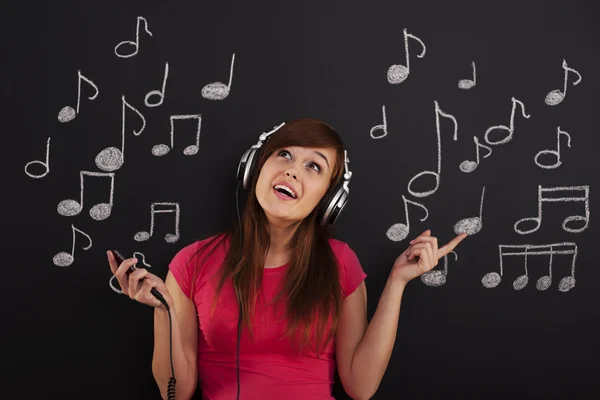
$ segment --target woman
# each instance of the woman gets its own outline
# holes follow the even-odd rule
[[[204,399],[236,399],[239,384],[242,399],[332,399],[331,389],[336,368],[345,392],[354,399],[369,399],[376,391],[389,361],[395,339],[403,290],[409,281],[430,270],[466,236],[461,234],[440,249],[429,229],[417,237],[395,261],[371,322],[367,321],[367,297],[364,272],[356,255],[346,243],[332,238],[331,226],[319,224],[318,218],[330,191],[338,185],[344,172],[345,155],[340,137],[334,129],[320,120],[301,118],[286,123],[268,138],[259,153],[255,174],[249,179],[249,193],[239,226],[235,223],[229,231],[200,240],[183,248],[173,258],[165,281],[143,269],[137,270],[125,279],[125,271],[138,260],[128,258],[118,266],[111,252],[107,252],[110,266],[124,293],[135,300],[154,307],[155,342],[153,360],[153,374],[164,399],[171,374],[168,311],[149,291],[155,287],[168,302],[172,318],[172,349],[177,398],[190,399],[199,383]]]

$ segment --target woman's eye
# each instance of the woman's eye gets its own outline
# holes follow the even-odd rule
[[[312,167],[310,168],[314,167],[316,167],[312,169],[314,169],[318,172],[320,172],[320,168],[318,164],[314,163],[313,164],[312,162],[308,164]]]
[[[278,155],[280,156],[285,155],[283,156],[288,155],[289,155],[289,152],[287,150],[284,150],[280,151]]]

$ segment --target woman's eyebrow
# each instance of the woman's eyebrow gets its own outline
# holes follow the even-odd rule
[[[319,156],[324,159],[327,164],[328,168],[329,167],[329,163],[325,155],[324,156],[321,152],[315,151],[313,152],[315,153]]]

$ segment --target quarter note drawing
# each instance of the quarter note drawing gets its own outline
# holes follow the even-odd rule
[[[58,120],[63,123],[73,120],[80,111],[81,88],[81,84],[82,80],[88,84],[93,88],[95,92],[92,96],[88,97],[89,100],[95,100],[99,94],[99,90],[93,81],[82,75],[80,70],[78,70],[78,85],[77,98],[76,109],[74,109],[70,106],[66,106],[61,109],[58,115]]]
[[[521,290],[527,286],[529,279],[527,264],[528,256],[541,255],[549,255],[549,274],[538,279],[536,285],[537,290],[542,291],[548,289],[551,285],[553,277],[553,255],[572,255],[571,275],[563,277],[559,282],[558,287],[559,292],[567,292],[575,287],[575,268],[578,249],[576,244],[572,242],[566,242],[543,245],[534,245],[530,244],[518,245],[499,245],[500,265],[500,273],[495,272],[487,273],[482,279],[482,283],[485,288],[495,288],[500,284],[503,274],[503,256],[524,256],[524,274],[516,278],[513,283],[514,290]]]
[[[163,103],[166,89],[166,84],[168,76],[169,70],[169,66],[167,61],[165,64],[165,69],[162,86],[162,89],[153,90],[147,93],[144,100],[147,107],[155,107],[159,106]],[[154,95],[159,96],[160,100],[155,103],[150,103],[150,97]]]
[[[589,204],[589,185],[579,186],[561,187],[543,188],[540,184],[538,187],[538,215],[535,217],[529,217],[521,219],[514,224],[514,231],[522,235],[529,234],[535,232],[540,228],[542,221],[542,208],[544,202],[584,202],[585,215],[573,215],[565,218],[562,224],[563,230],[570,233],[579,233],[583,231],[588,227],[590,215]],[[583,196],[576,196],[572,194],[570,197],[551,197],[564,192],[582,192]],[[519,225],[532,221],[535,225],[532,229],[526,230],[519,229]],[[569,228],[567,223],[583,221],[584,225],[578,228]],[[548,193],[547,197],[543,196]]]
[[[520,101],[512,97],[512,106],[510,120],[510,126],[502,125],[493,126],[487,129],[485,133],[485,141],[490,145],[496,145],[503,144],[508,142],[512,139],[514,132],[514,123],[515,113],[517,102],[521,107],[523,117],[529,119],[531,115],[527,115],[525,109],[525,105]],[[502,139],[493,141],[492,142],[489,138],[490,133],[495,130],[504,130],[510,133]]]
[[[572,83],[574,87],[581,82],[582,78],[581,74],[573,68],[568,67],[567,63],[565,59],[563,59],[562,67],[564,70],[564,82],[563,91],[556,89],[549,92],[545,98],[545,102],[547,105],[554,106],[559,104],[566,98],[567,90],[568,77],[568,73],[571,72],[577,75],[578,79]]]
[[[50,137],[48,137],[46,147],[46,151],[45,162],[40,160],[35,160],[31,161],[26,164],[24,169],[26,174],[30,177],[36,179],[42,178],[47,175],[50,171],[49,157],[50,145]],[[44,168],[44,172],[40,174],[35,174],[28,171],[28,167],[35,164],[39,164]]]
[[[136,38],[135,42],[133,41],[123,41],[115,46],[114,51],[117,57],[124,58],[129,58],[135,56],[138,52],[139,48],[139,44],[140,22],[144,22],[144,28],[146,32],[150,37],[152,34],[149,30],[147,20],[141,16],[137,16],[136,33]],[[130,45],[134,47],[133,52],[127,53],[119,53],[118,48],[124,45]]]
[[[80,197],[79,201],[69,199],[61,201],[58,205],[57,208],[58,213],[63,216],[74,216],[79,214],[83,210],[84,204],[84,194],[85,178],[86,176],[102,178],[110,178],[110,182],[109,203],[96,203],[89,211],[90,216],[95,220],[103,220],[109,217],[111,213],[113,205],[114,187],[114,173],[108,173],[88,171],[80,171]]]
[[[458,83],[458,87],[461,89],[467,90],[472,88],[477,85],[476,84],[476,68],[474,60],[472,63],[472,72],[473,78],[471,79],[461,79]]]
[[[174,243],[179,240],[180,235],[179,232],[180,208],[179,203],[171,202],[154,202],[151,204],[150,223],[150,228],[149,232],[145,231],[140,231],[135,234],[134,239],[139,242],[145,241],[152,237],[154,232],[154,224],[155,214],[164,213],[175,213],[175,233],[167,233],[164,238],[167,243]]]
[[[567,145],[570,149],[571,145],[571,139],[570,135],[566,132],[561,130],[559,125],[557,128],[557,150],[546,149],[542,150],[535,155],[534,161],[537,166],[544,169],[553,169],[557,168],[562,164],[561,157],[561,153],[560,138],[561,134],[567,136]],[[557,158],[555,164],[544,164],[539,161],[539,157],[543,155],[549,155]]]
[[[123,292],[117,282],[114,275],[113,274],[109,280],[109,285],[111,289],[115,292],[119,294],[123,294]],[[134,252],[132,258],[137,258],[139,262],[140,262],[146,267],[150,268],[151,266],[152,265],[146,263],[145,257],[143,253],[139,252]],[[138,265],[140,264],[136,264],[136,266]]]
[[[444,257],[444,270],[431,270],[422,274],[421,276],[421,280],[425,285],[433,287],[438,287],[444,285],[446,282],[446,278],[448,274],[448,253]],[[455,256],[455,261],[459,260],[458,259],[458,254],[454,251],[449,252]]]
[[[199,144],[201,128],[201,114],[191,114],[187,115],[172,115],[170,118],[171,131],[170,132],[170,145],[164,144],[160,144],[153,146],[152,151],[153,156],[162,156],[167,154],[174,146],[174,140],[175,132],[174,121],[178,120],[197,119],[198,122],[196,131],[195,144],[190,145],[186,147],[183,151],[183,155],[194,155],[198,153],[199,149]]]
[[[386,118],[385,105],[383,105],[382,108],[383,120],[383,124],[373,126],[370,131],[370,136],[374,139],[380,139],[388,135],[387,126],[387,122]],[[383,133],[377,136],[373,133],[380,129]]]
[[[459,168],[462,172],[469,173],[475,170],[479,166],[480,160],[480,154],[479,149],[482,148],[486,150],[487,154],[482,157],[485,158],[489,157],[492,153],[491,147],[481,144],[475,135],[473,138],[475,144],[476,154],[476,161],[464,160],[459,166]]]
[[[480,204],[479,216],[466,218],[459,221],[454,225],[454,232],[458,235],[462,233],[465,233],[469,235],[473,235],[479,232],[482,228],[482,221],[483,205],[485,189],[484,185],[481,195]]]
[[[437,157],[437,172],[428,170],[420,172],[411,179],[408,184],[408,190],[411,195],[420,198],[426,197],[436,192],[439,187],[441,172],[441,146],[440,121],[439,119],[440,115],[451,120],[454,125],[454,133],[453,140],[457,142],[458,136],[458,124],[456,119],[451,115],[444,112],[440,109],[437,101],[434,101],[436,122],[437,142],[437,148],[438,152]],[[411,189],[411,186],[415,180],[426,175],[434,175],[436,182],[434,189],[422,192],[417,192]]]
[[[410,73],[410,60],[408,40],[410,38],[414,39],[419,42],[422,48],[421,54],[417,54],[417,58],[424,58],[426,51],[426,47],[424,43],[417,37],[412,34],[407,33],[407,29],[403,29],[404,38],[404,42],[406,61],[406,65],[399,65],[395,64],[390,66],[387,72],[387,79],[390,84],[399,84],[406,80]]]
[[[123,164],[125,160],[124,153],[125,155],[125,136],[126,114],[126,108],[128,108],[136,113],[141,120],[142,124],[138,131],[133,130],[134,135],[139,136],[145,128],[146,122],[144,116],[137,109],[132,106],[125,100],[124,94],[122,97],[122,125],[121,144],[121,148],[109,147],[103,150],[96,156],[95,161],[96,164],[99,169],[110,172],[118,170]]]
[[[212,100],[223,100],[229,95],[231,88],[234,67],[235,53],[232,56],[230,68],[229,80],[227,85],[219,81],[215,82],[205,85],[201,91],[202,96],[207,99]]]
[[[80,233],[87,238],[89,244],[82,249],[87,250],[92,247],[92,241],[90,236],[84,232],[74,227],[74,225],[71,225],[72,229],[72,248],[71,253],[64,252],[60,252],[53,256],[53,261],[54,265],[61,267],[65,267],[69,266],[74,262],[75,258],[74,258],[76,239],[76,232]]]
[[[387,230],[386,235],[389,239],[396,242],[404,240],[410,232],[410,220],[408,210],[408,203],[421,208],[425,211],[425,216],[419,221],[425,221],[428,217],[428,209],[423,205],[419,203],[409,200],[403,195],[402,198],[404,202],[404,206],[405,216],[406,223],[395,223]]]

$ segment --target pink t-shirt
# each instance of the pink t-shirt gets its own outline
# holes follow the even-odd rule
[[[286,264],[280,267],[264,269],[262,288],[252,324],[255,341],[250,341],[247,329],[242,331],[240,343],[240,400],[269,399],[301,400],[316,399],[333,399],[331,392],[335,371],[335,340],[331,341],[319,358],[312,351],[306,356],[298,356],[290,340],[281,338],[285,328],[285,322],[275,318],[275,314],[285,316],[285,297],[277,308],[267,303],[277,294],[279,282],[285,277]],[[205,400],[235,400],[237,395],[236,360],[238,306],[231,281],[227,282],[221,290],[215,313],[209,318],[213,297],[217,286],[211,278],[218,272],[227,250],[229,241],[218,239],[197,255],[201,261],[206,253],[216,246],[215,250],[198,270],[194,290],[194,302],[197,308],[199,328],[198,351],[198,382]],[[356,289],[366,276],[354,251],[345,243],[336,239],[329,239],[329,243],[340,264],[340,282],[345,298]],[[190,299],[194,265],[198,259],[188,263],[192,256],[209,238],[184,247],[175,256],[168,267],[185,295]]]

